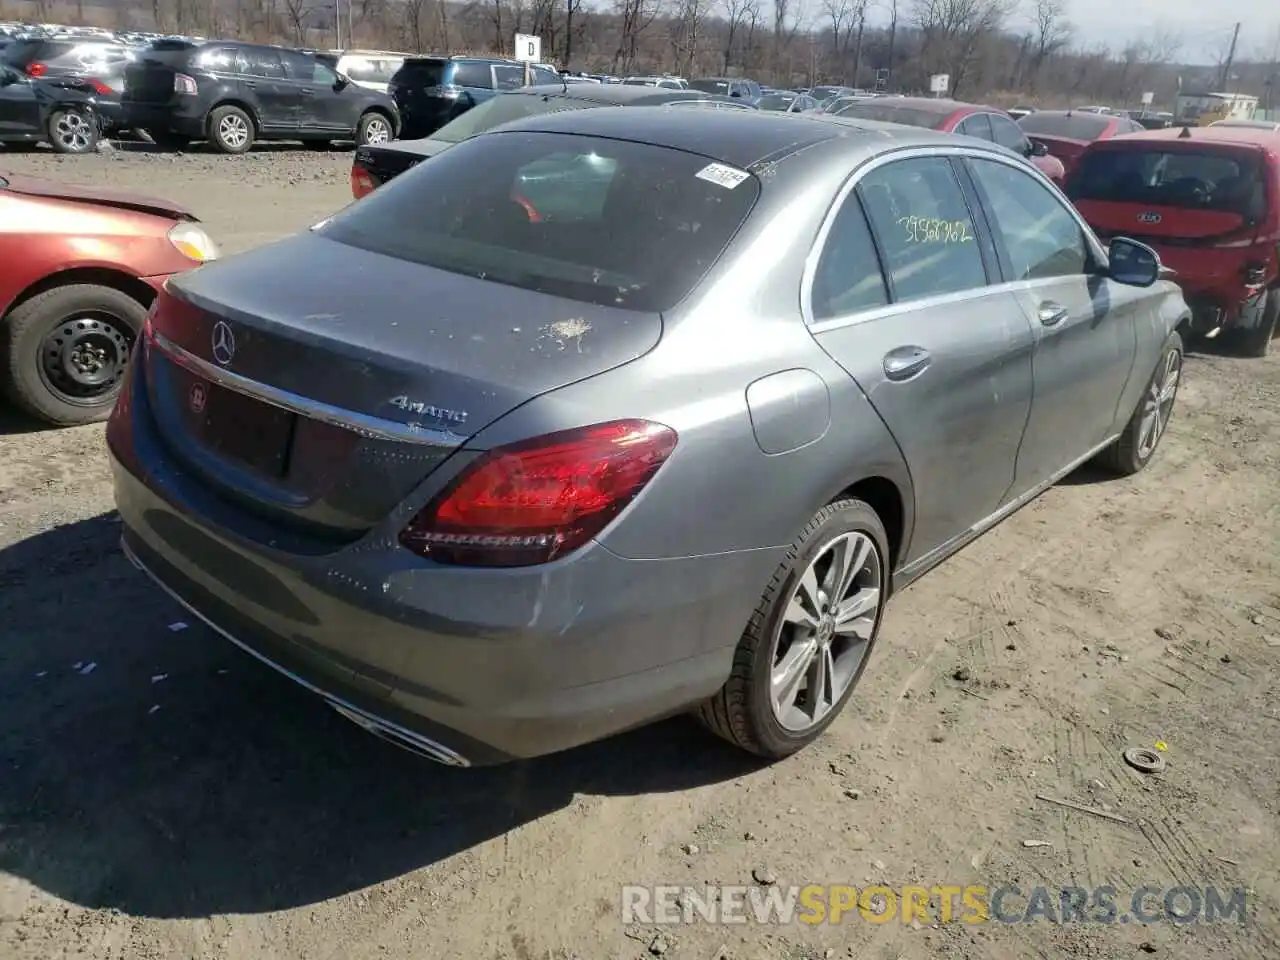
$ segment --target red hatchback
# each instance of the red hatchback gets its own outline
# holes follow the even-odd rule
[[[1144,132],[1146,128],[1128,117],[1070,110],[1062,111],[1037,111],[1018,120],[1018,125],[1033,141],[1043,143],[1051,156],[1060,160],[1069,175],[1079,157],[1090,143],[1124,134]]]
[[[1092,143],[1082,155],[1067,184],[1066,193],[1102,239],[1123,235],[1151,245],[1173,271],[1193,312],[1193,332],[1211,336],[1229,330],[1248,356],[1267,355],[1280,317],[1280,135],[1265,129],[1196,127],[1149,131]]]
[[[1064,165],[1049,153],[1046,147],[1031,140],[1010,116],[997,108],[945,99],[898,97],[877,97],[855,103],[840,111],[838,115],[876,121],[890,122],[971,136],[1002,145],[1025,157],[1057,184],[1062,184],[1064,176]]]

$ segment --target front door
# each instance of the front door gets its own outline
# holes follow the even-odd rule
[[[1031,404],[1033,330],[1012,294],[989,286],[998,271],[993,250],[975,222],[950,160],[940,156],[894,160],[867,173],[839,212],[826,241],[812,284],[811,311],[815,339],[853,378],[896,439],[910,471],[915,491],[916,524],[905,562],[915,561],[962,536],[1004,504],[1014,478],[1017,453]]]
[[[1094,449],[1120,429],[1130,411],[1119,410],[1119,400],[1132,371],[1137,345],[1137,318],[1144,292],[1104,278],[1094,268],[1095,255],[1081,225],[1062,199],[1030,171],[1013,162],[969,158],[966,162],[991,218],[997,249],[1006,276],[1035,333],[1033,364],[1035,395],[1025,437],[1019,454],[1015,496],[1042,483]]]
[[[245,89],[247,98],[255,108],[258,121],[263,131],[276,133],[292,131],[298,128],[302,97],[299,92],[300,85],[288,78],[279,52],[270,48],[245,46],[239,50],[238,63],[240,82]]]

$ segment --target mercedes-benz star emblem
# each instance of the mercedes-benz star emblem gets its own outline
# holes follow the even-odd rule
[[[227,322],[220,320],[215,324],[212,333],[212,356],[219,364],[224,366],[230,363],[234,357],[236,348],[235,336],[230,326]]]
[[[207,389],[204,383],[199,382],[192,384],[189,394],[189,404],[190,408],[194,413],[199,414],[204,411],[207,401]]]

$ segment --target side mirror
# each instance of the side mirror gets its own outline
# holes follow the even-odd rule
[[[352,82],[350,78],[340,73],[335,73],[336,79],[333,86],[335,90],[342,90],[349,86]]]
[[[1037,157],[1043,157],[1049,154],[1048,148],[1042,141],[1030,140],[1030,156]]]
[[[1146,245],[1125,237],[1116,237],[1111,241],[1108,253],[1108,276],[1119,283],[1137,287],[1148,287],[1154,284],[1160,275],[1161,266],[1158,254],[1153,249]]]
[[[737,90],[730,91],[730,97],[736,98],[740,98],[742,95],[741,91]]]

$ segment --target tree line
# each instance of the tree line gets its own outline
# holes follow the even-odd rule
[[[16,16],[39,22],[74,22],[322,47],[334,46],[339,18],[345,45],[417,52],[510,54],[515,32],[540,35],[545,59],[573,70],[617,74],[736,75],[783,87],[830,83],[908,93],[928,92],[930,75],[948,73],[953,97],[1011,105],[1015,102],[1051,107],[1095,103],[1134,108],[1149,91],[1156,106],[1171,105],[1179,88],[1218,88],[1220,81],[1268,100],[1280,41],[1251,51],[1239,45],[1229,79],[1216,66],[1200,69],[1181,66],[1182,39],[1173,31],[1159,30],[1115,47],[1078,40],[1066,0],[879,0],[760,0],[520,0],[142,0],[76,0],[70,5],[49,0],[0,0],[0,18]],[[1220,67],[1228,56],[1225,48],[1217,56]]]

